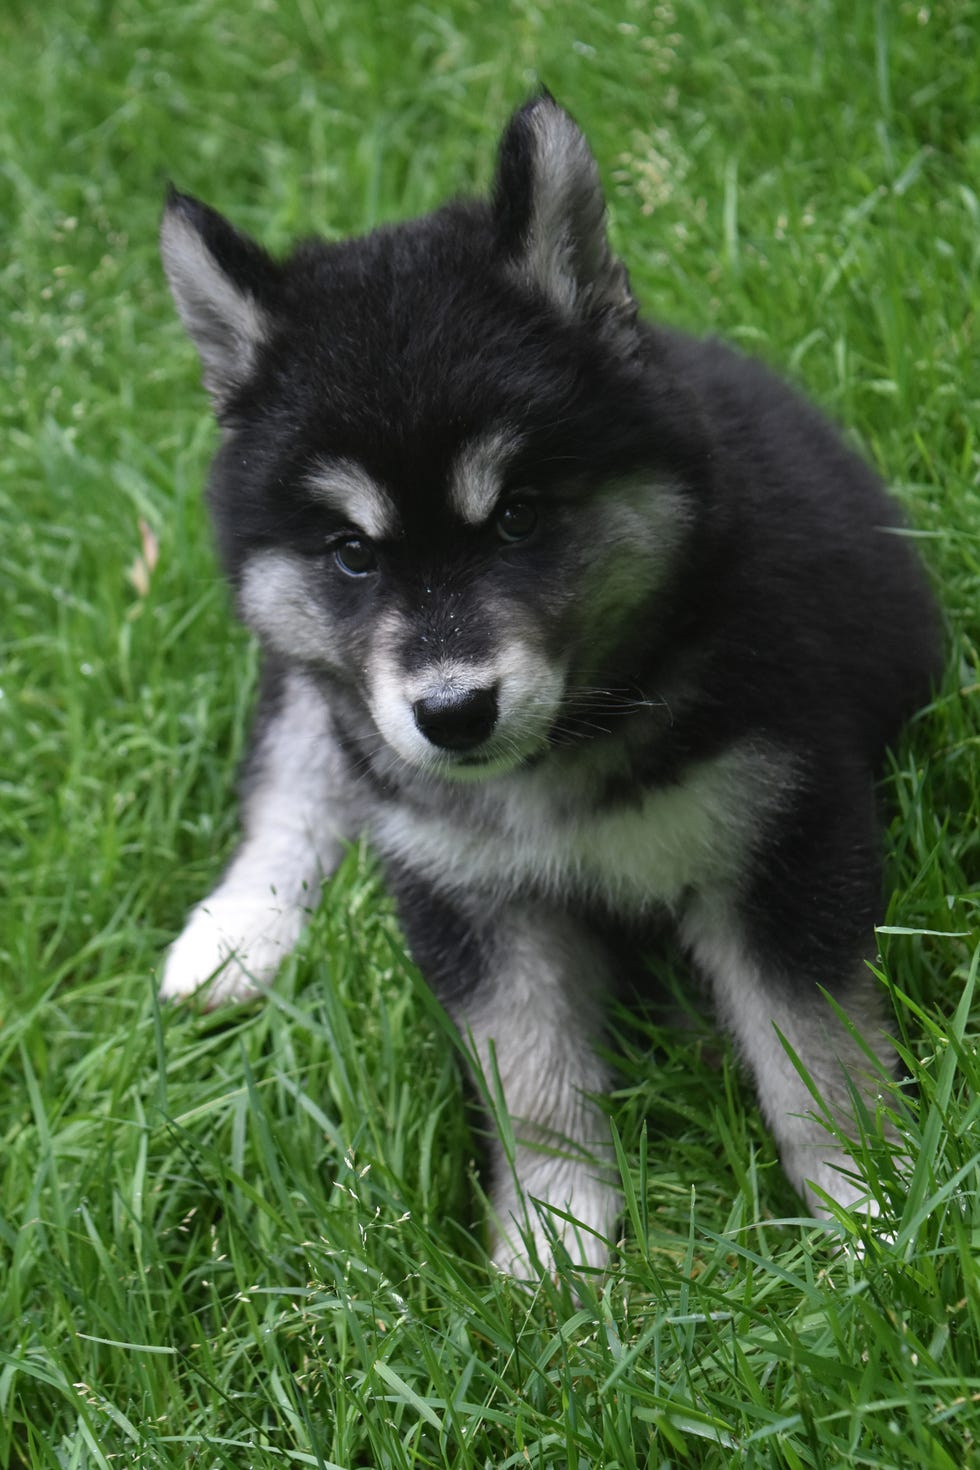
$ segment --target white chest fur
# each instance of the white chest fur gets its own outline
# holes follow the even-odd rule
[[[456,807],[448,790],[445,810],[421,814],[396,805],[382,809],[374,825],[374,841],[383,853],[428,877],[446,891],[481,892],[501,900],[530,892],[598,898],[621,912],[640,913],[651,907],[675,904],[686,890],[724,881],[737,873],[747,847],[767,814],[781,802],[789,773],[787,761],[758,746],[742,745],[692,768],[680,782],[641,793],[637,800],[597,811],[585,807],[579,810],[544,775],[509,779],[482,790],[476,803],[463,792]]]

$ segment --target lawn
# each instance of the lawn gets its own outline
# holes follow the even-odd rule
[[[980,6],[970,0],[788,0],[550,1],[261,0],[250,6],[223,0],[8,0],[0,17],[0,639],[0,1467],[384,1467],[949,1467],[980,1463],[980,567],[980,184]],[[610,1102],[627,1200],[622,1246],[607,1277],[520,1291],[487,1270],[474,1121],[467,1115],[454,1039],[412,968],[368,850],[351,851],[269,1003],[205,1017],[155,1004],[160,959],[190,904],[207,892],[235,841],[234,786],[257,670],[218,577],[200,494],[215,431],[155,256],[165,181],[205,197],[275,248],[312,230],[334,237],[417,212],[488,181],[499,127],[540,79],[578,116],[593,144],[609,194],[613,234],[649,313],[736,341],[802,382],[887,476],[906,506],[945,609],[949,660],[933,705],[913,722],[883,777],[890,897],[876,969],[895,1009],[906,1085],[893,1105],[913,1166],[904,1182],[880,1140],[865,1146],[890,1222],[884,1238],[844,1214],[827,1226],[801,1218],[744,1078],[726,1046],[696,1018],[681,1032],[619,1017],[611,1040],[621,1081]],[[684,970],[665,957],[660,968],[683,997]]]

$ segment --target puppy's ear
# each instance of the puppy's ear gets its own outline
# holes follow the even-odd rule
[[[169,187],[161,228],[161,253],[165,271],[182,323],[198,349],[203,369],[203,380],[219,414],[235,390],[247,380],[255,364],[259,348],[271,333],[273,303],[280,269],[263,249],[208,206]]]
[[[546,91],[516,112],[502,136],[492,205],[500,247],[512,260],[516,272],[530,285],[540,290],[566,315],[579,317],[612,310],[631,323],[636,314],[625,267],[611,252],[606,234],[605,203],[596,164],[580,128]]]

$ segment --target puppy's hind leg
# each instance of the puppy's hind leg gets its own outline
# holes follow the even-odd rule
[[[281,962],[297,942],[310,910],[318,903],[321,882],[338,863],[341,853],[342,813],[340,763],[327,707],[317,689],[301,675],[291,672],[265,687],[256,720],[257,738],[246,769],[243,809],[243,839],[217,888],[191,912],[185,928],[169,952],[160,992],[162,999],[177,1000],[202,992],[209,1007],[249,998],[271,982]]]
[[[845,1137],[856,1137],[860,1129],[854,1101],[873,1121],[894,1061],[875,984],[860,958],[849,954],[843,984],[840,969],[822,979],[808,966],[762,962],[729,913],[726,919],[701,904],[686,919],[683,931],[696,961],[710,980],[719,1016],[753,1074],[762,1111],[775,1138],[786,1175],[817,1217],[829,1214],[821,1192],[845,1207],[861,1206],[877,1215],[870,1185],[862,1180],[857,1162],[827,1127],[828,1116]]]

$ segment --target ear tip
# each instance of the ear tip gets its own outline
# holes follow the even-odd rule
[[[504,135],[506,141],[536,150],[547,138],[559,147],[570,151],[587,150],[588,146],[582,129],[572,114],[560,103],[543,83],[537,92],[514,113]]]
[[[164,199],[164,219],[180,216],[186,219],[192,219],[201,209],[200,202],[190,195],[179,190],[172,180],[167,180]]]
[[[168,180],[159,227],[159,244],[165,268],[168,274],[181,268],[188,255],[206,244],[207,220],[207,207],[193,196],[180,191],[172,182]]]
[[[549,114],[555,117],[569,118],[569,114],[561,105],[547,86],[542,82],[536,92],[521,106],[517,109],[514,115],[514,121],[530,122],[535,116]]]

